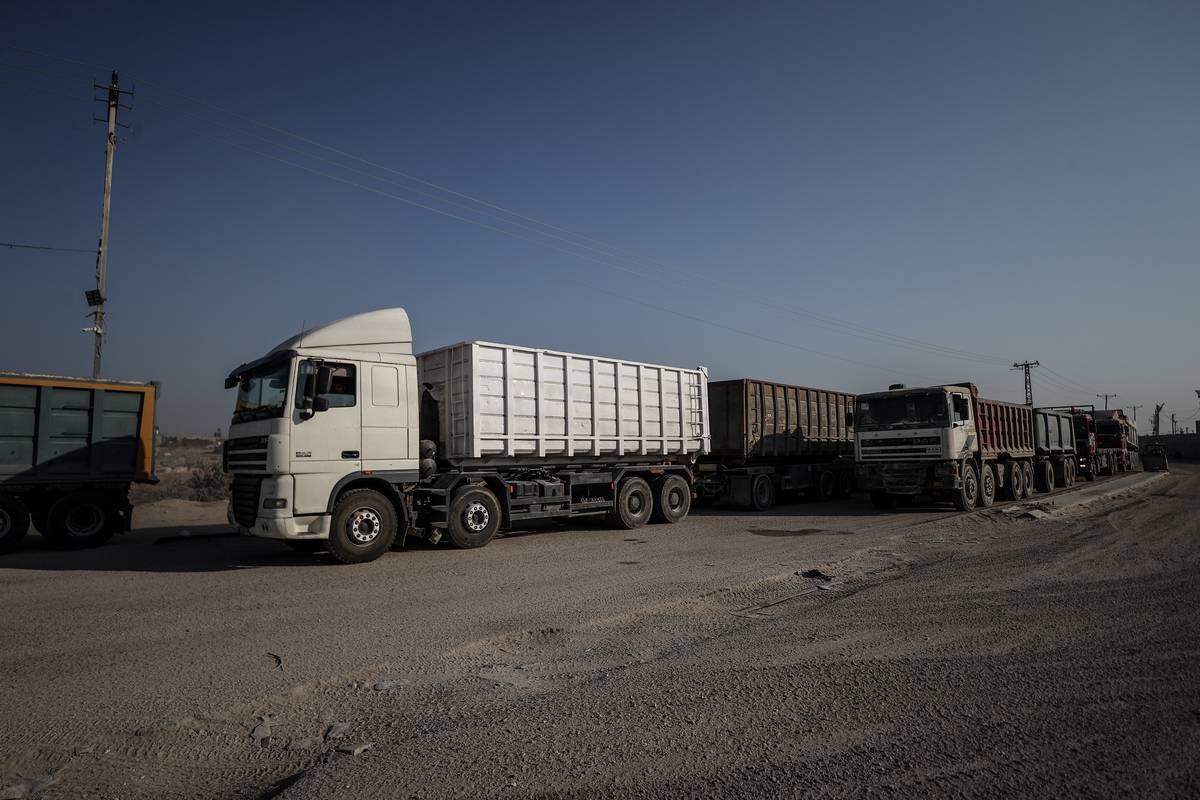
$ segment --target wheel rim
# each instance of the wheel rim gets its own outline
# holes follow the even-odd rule
[[[965,496],[972,504],[977,500],[978,492],[978,487],[977,482],[973,473],[969,473],[964,479],[963,491]]]
[[[7,535],[12,526],[11,517],[9,513],[4,509],[0,509],[0,537]]]
[[[760,476],[756,484],[756,499],[761,504],[765,504],[768,502],[770,495],[770,488],[768,480]]]
[[[464,512],[464,524],[470,530],[477,533],[486,529],[490,521],[490,513],[487,507],[480,502],[476,501],[468,505]]]
[[[994,496],[994,478],[992,475],[990,469],[984,472],[982,488],[984,499]]]
[[[74,537],[88,537],[99,533],[103,528],[106,517],[100,508],[91,504],[84,504],[72,508],[66,516],[64,522],[64,527],[68,535]]]
[[[668,492],[667,501],[667,505],[670,510],[674,512],[680,511],[684,507],[685,499],[683,490],[676,486]]]
[[[646,505],[645,501],[640,491],[633,491],[628,495],[627,506],[629,512],[636,516],[642,513]]]
[[[347,531],[352,542],[358,545],[367,545],[374,541],[380,534],[382,530],[382,520],[374,509],[364,507],[357,509],[351,514],[347,524]]]

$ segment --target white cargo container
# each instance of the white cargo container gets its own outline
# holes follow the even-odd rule
[[[417,355],[418,381],[423,392],[430,392],[438,407],[439,457],[454,463],[545,460],[558,461],[622,461],[654,456],[690,463],[709,449],[706,371],[476,341],[461,343]]]
[[[409,319],[402,308],[366,312],[302,331],[255,360],[235,367],[225,383],[239,392],[223,462],[233,477],[229,521],[248,535],[279,539],[298,549],[326,549],[343,562],[374,560],[410,534],[472,548],[487,544],[498,531],[519,528],[525,520],[607,514],[619,527],[636,528],[652,520],[674,524],[687,516],[693,495],[693,465],[710,443],[706,371],[471,341],[414,356]]]

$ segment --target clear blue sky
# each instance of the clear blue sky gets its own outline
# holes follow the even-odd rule
[[[1038,403],[1091,401],[1093,392],[1118,392],[1120,405],[1164,403],[1185,418],[1196,411],[1200,220],[1200,7],[1193,3],[515,3],[229,4],[58,4],[9,0],[0,11],[0,43],[85,62],[92,67],[0,47],[0,97],[5,102],[0,240],[88,248],[98,235],[104,143],[89,85],[112,65],[137,89],[114,171],[106,375],[163,381],[165,432],[200,432],[226,425],[233,398],[221,388],[227,369],[262,352],[300,327],[362,310],[398,304],[409,309],[419,349],[475,338],[709,368],[713,378],[753,376],[854,391],[972,377],[990,397],[1020,400],[1023,380],[1002,362],[1040,358]],[[89,374],[90,339],[81,333],[94,263],[88,255],[0,249],[0,369]],[[470,201],[435,190],[246,121],[257,120],[619,248],[642,260],[606,257],[500,221]],[[271,160],[234,143],[544,242],[533,244]],[[854,337],[819,322],[809,310],[887,333]],[[991,356],[989,360],[948,358],[897,336]],[[297,154],[239,131],[306,151]]]

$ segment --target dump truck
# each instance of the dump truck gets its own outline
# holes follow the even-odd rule
[[[484,546],[498,533],[537,519],[604,515],[619,527],[633,529],[653,520],[672,524],[686,518],[692,502],[693,464],[710,446],[706,369],[673,367],[472,340],[414,355],[408,314],[400,307],[357,314],[298,334],[229,373],[225,386],[238,392],[223,461],[233,480],[229,522],[245,534],[276,539],[300,550],[326,549],[344,563],[371,561],[412,535],[467,548]]]
[[[921,495],[952,502],[959,510],[991,506],[998,497],[1012,500],[1074,484],[1074,433],[1069,413],[981,398],[973,382],[914,388],[894,385],[886,392],[858,395],[852,422],[855,427],[858,488],[868,491],[873,505],[884,510],[895,506],[898,499]]]
[[[129,531],[133,520],[128,491],[133,483],[155,483],[155,439],[158,384],[6,372],[0,373],[0,549],[15,550],[32,525],[52,544],[65,549],[103,544],[117,532]]]
[[[695,483],[696,501],[706,503],[727,501],[758,511],[769,509],[780,495],[801,493],[822,500],[852,492],[854,475],[854,434],[848,421],[853,411],[854,395],[748,378],[709,382],[708,389],[712,449],[698,463]]]
[[[1138,434],[1136,424],[1128,418],[1121,409],[1106,410],[1095,410],[1097,450],[1108,454],[1111,465],[1109,473],[1131,471],[1137,471],[1141,469]]]
[[[1052,407],[1054,410],[1070,413],[1072,417],[1075,438],[1076,462],[1076,473],[1089,481],[1094,481],[1096,477],[1115,474],[1121,461],[1121,448],[1110,446],[1110,437],[1107,430],[1103,437],[1098,437],[1098,419],[1107,427],[1107,423],[1103,423],[1103,416],[1110,412],[1097,412],[1093,404]]]

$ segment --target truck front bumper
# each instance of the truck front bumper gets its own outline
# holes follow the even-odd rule
[[[227,509],[227,519],[230,525],[244,535],[275,539],[327,539],[329,535],[331,516],[327,514],[295,516],[258,516],[251,527],[239,525],[233,514],[232,504]]]
[[[953,491],[961,486],[961,475],[958,462],[950,461],[934,462],[882,462],[860,463],[857,468],[857,478],[858,488],[867,491],[882,491],[895,495],[908,495],[929,494]]]

